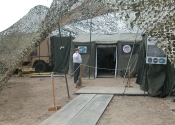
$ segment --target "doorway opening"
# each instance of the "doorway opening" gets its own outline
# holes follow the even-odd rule
[[[96,66],[95,77],[114,77],[112,78],[116,77],[117,61],[117,49],[116,45],[97,45],[96,52]]]

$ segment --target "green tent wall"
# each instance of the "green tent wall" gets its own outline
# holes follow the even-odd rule
[[[68,73],[69,67],[70,50],[71,45],[72,37],[60,37],[62,38],[55,36],[54,36],[50,38],[51,44],[51,56],[53,63],[54,67],[53,71],[59,73],[64,73],[62,74]]]
[[[130,53],[126,54],[123,54],[122,49],[122,45],[129,45],[133,46],[135,40],[137,45],[135,45],[133,54],[129,67],[131,67],[131,72],[133,73],[138,71],[139,61],[138,61],[140,56],[139,55],[142,49],[141,49],[143,42],[142,36],[141,34],[129,33],[121,33],[123,34],[104,35],[91,35],[91,42],[90,39],[90,34],[85,34],[79,35],[72,41],[70,55],[70,60],[69,65],[70,69],[70,73],[73,73],[73,60],[72,56],[74,52],[74,48],[76,48],[79,46],[86,46],[87,48],[87,53],[80,53],[82,57],[82,64],[83,64],[82,68],[83,73],[83,77],[89,77],[89,65],[90,67],[90,76],[91,78],[95,78],[95,68],[94,68],[96,65],[96,49],[97,45],[116,45],[117,47],[117,53],[118,61],[117,65],[118,69],[128,68],[127,67],[127,65],[130,57]]]

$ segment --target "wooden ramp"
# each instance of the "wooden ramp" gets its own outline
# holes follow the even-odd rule
[[[132,96],[136,95],[134,96],[138,95],[139,96],[148,95],[148,93],[141,90],[139,89],[141,88],[126,88],[125,90],[125,87],[84,87],[80,89],[76,92],[74,93],[79,94],[110,94],[119,95],[123,95],[124,92],[124,95],[134,95]]]
[[[78,96],[66,105],[55,113],[40,124],[41,125],[95,125],[99,119],[109,103],[113,96],[114,95],[105,95],[87,94],[82,94]]]

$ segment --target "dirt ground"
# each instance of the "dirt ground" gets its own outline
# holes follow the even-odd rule
[[[52,83],[50,77],[33,78],[27,77],[18,77],[12,76],[8,83],[3,89],[0,93],[0,125],[37,125],[39,124],[53,114],[56,111],[48,111],[48,107],[49,108],[53,106],[52,90]],[[172,97],[163,98],[165,99],[151,97],[147,96],[119,96],[115,95],[109,104],[107,108],[102,116],[96,125],[175,125],[175,116],[172,110],[165,102],[165,101],[172,106],[175,106],[175,102],[171,102]],[[75,84],[73,82],[73,78],[68,77],[68,83],[70,96],[70,100],[68,97],[65,79],[62,77],[54,77],[56,100],[56,105],[64,106],[78,95],[73,94],[79,89],[75,88]],[[83,86],[108,86],[123,87],[126,83],[126,79],[124,82],[123,78],[97,78],[95,79],[83,79]],[[131,79],[132,83],[131,84],[135,87],[140,87],[135,83],[135,79]]]

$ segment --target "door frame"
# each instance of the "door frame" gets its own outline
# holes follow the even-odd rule
[[[97,67],[98,69],[97,64],[97,57],[98,53],[97,55],[97,49],[100,48],[105,48],[112,47],[116,47],[116,50],[115,48],[116,51],[115,50],[116,53],[116,58],[115,71],[115,77],[116,79],[117,69],[118,67],[117,66],[118,62],[117,64],[117,45],[115,44],[111,44],[107,45],[103,44],[103,46],[101,43],[100,45],[96,45],[96,49],[95,62],[95,78],[97,78]]]

